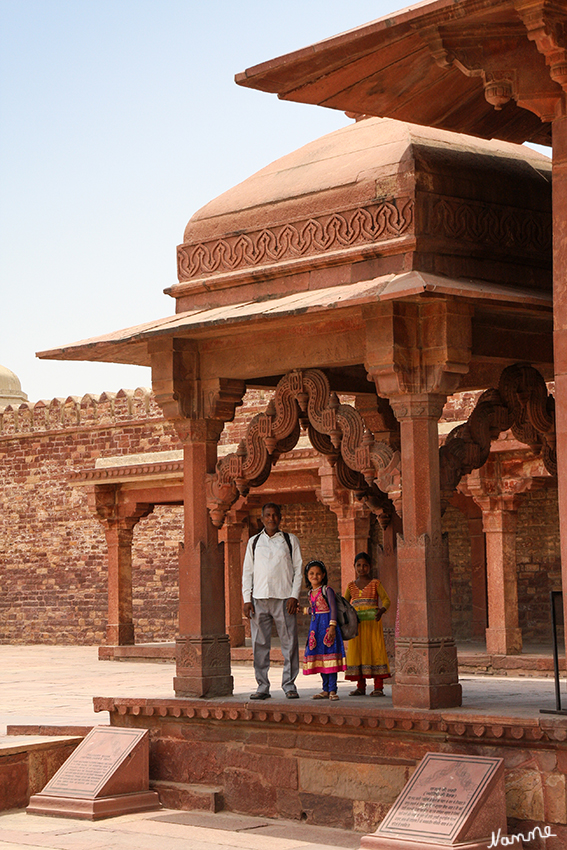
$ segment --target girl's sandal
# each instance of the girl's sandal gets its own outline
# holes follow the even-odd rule
[[[319,693],[312,696],[312,699],[317,700],[325,699],[329,699],[329,693],[323,691]]]
[[[337,693],[335,692],[330,692],[329,695],[329,700],[334,701],[339,700],[339,697]]]
[[[371,696],[374,697],[383,697],[384,695],[384,691],[380,689],[372,691]]]
[[[356,689],[350,692],[348,696],[362,696],[366,695],[366,692],[361,690],[357,687]]]

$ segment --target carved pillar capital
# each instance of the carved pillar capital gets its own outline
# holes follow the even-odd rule
[[[455,67],[467,77],[479,77],[482,81],[486,100],[498,111],[511,100],[515,100],[518,105],[538,115],[543,122],[552,121],[557,114],[564,96],[567,73],[564,44],[564,11],[548,0],[513,0],[520,19],[516,24],[509,20],[504,27],[500,22],[485,22],[481,29],[458,19],[447,25],[429,25],[420,29],[420,35],[428,45],[434,59],[442,68]]]
[[[366,331],[366,344],[365,365],[370,379],[374,380],[378,395],[391,399],[404,395],[450,395],[458,388],[462,375],[468,372],[472,346],[472,311],[470,305],[460,301],[439,299],[416,302],[393,301],[373,305],[365,311]]]
[[[169,338],[150,341],[148,347],[152,370],[152,386],[154,395],[166,418],[174,422],[183,434],[187,420],[216,420],[223,425],[234,418],[235,408],[241,404],[245,391],[245,381],[225,378],[202,379],[200,371],[200,359],[198,345],[194,340]]]
[[[535,43],[538,50],[545,58],[546,63],[549,67],[549,75],[552,80],[562,87],[563,91],[567,93],[567,40],[565,24],[565,11],[555,3],[551,3],[547,0],[514,0],[514,5],[527,30],[528,39]]]
[[[147,516],[153,511],[154,507],[153,503],[139,502],[127,500],[126,494],[122,490],[120,485],[97,485],[88,493],[88,503],[90,508],[104,525],[107,530],[117,529],[126,535],[130,534],[130,541],[135,526],[141,519]]]
[[[507,474],[500,461],[497,457],[494,461],[489,461],[484,467],[474,470],[461,481],[458,488],[463,495],[470,496],[482,511],[485,531],[489,530],[486,523],[494,524],[494,517],[504,512],[508,513],[517,511],[521,500],[521,495],[532,488],[535,480],[528,475]]]
[[[390,396],[390,403],[397,420],[399,421],[411,419],[427,419],[438,422],[441,417],[447,396],[438,394],[403,394]]]

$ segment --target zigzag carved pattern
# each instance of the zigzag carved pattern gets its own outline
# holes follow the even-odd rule
[[[557,458],[555,440],[555,400],[549,393],[541,373],[529,364],[523,363],[506,367],[501,374],[498,389],[491,388],[482,393],[468,420],[451,431],[440,449],[440,478],[443,506],[447,503],[462,477],[483,466],[489,456],[492,440],[497,439],[498,435],[509,428],[519,441],[531,446],[533,451],[541,455],[546,470],[553,476],[557,476]]]
[[[311,426],[308,431],[311,436],[317,433],[315,444],[326,454],[340,456],[345,466],[358,474],[352,476],[354,487],[359,488],[365,481],[367,487],[372,487],[386,475],[383,486],[388,485],[399,463],[399,455],[385,444],[375,441],[373,435],[365,427],[361,414],[353,407],[341,403],[335,393],[331,393],[327,377],[320,370],[313,369],[304,371],[294,371],[285,375],[278,384],[275,395],[265,412],[257,414],[251,421],[237,451],[226,455],[217,462],[215,473],[209,474],[206,481],[207,503],[213,524],[220,528],[227,512],[240,495],[247,495],[251,487],[259,486],[265,481],[281,453],[291,451],[300,437],[300,425]]]
[[[197,275],[231,271],[244,267],[277,262],[354,246],[400,236],[411,228],[413,221],[413,200],[409,198],[400,198],[373,205],[335,213],[317,218],[312,218],[271,228],[206,242],[181,245],[178,249],[178,272],[180,281],[188,280]]]
[[[508,249],[513,248],[524,253],[541,255],[541,252],[551,252],[552,228],[551,213],[520,210],[510,207],[483,204],[471,202],[453,201],[445,198],[434,204],[431,233],[469,242],[501,246]]]

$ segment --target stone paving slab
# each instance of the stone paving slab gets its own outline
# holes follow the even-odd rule
[[[35,733],[48,726],[67,727],[109,724],[108,712],[95,713],[93,709],[93,697],[145,697],[170,699],[174,696],[172,687],[174,671],[172,665],[147,662],[119,662],[98,661],[98,647],[20,646],[0,645],[0,668],[2,672],[2,692],[0,702],[0,736],[6,734],[6,726],[30,726]],[[492,716],[539,717],[539,709],[555,709],[555,682],[551,679],[466,676],[461,677],[463,688],[463,706],[455,711]],[[233,665],[234,695],[226,699],[245,702],[256,688],[252,667]],[[391,686],[386,684],[384,698],[347,696],[354,684],[340,681],[338,691],[341,700],[361,707],[392,707]],[[310,698],[320,690],[320,677],[299,675],[297,685],[302,701]],[[272,670],[272,704],[283,698],[280,686],[281,668]],[[567,709],[567,690],[562,676],[562,706]]]
[[[233,815],[229,813],[209,814],[164,810],[159,813],[145,813],[123,816],[93,823],[60,818],[29,815],[22,811],[0,814],[0,850],[47,848],[51,850],[157,850],[240,850],[316,850],[330,850],[335,847],[356,850],[360,845],[360,835],[351,832],[290,822]]]
[[[306,824],[245,817],[226,812],[216,814],[164,811],[136,814],[92,823],[67,819],[26,815],[23,811],[0,813],[0,850],[138,850],[294,850],[326,850],[332,847],[359,848],[360,835]],[[9,646],[0,644],[0,666],[2,670],[2,691],[0,699],[0,735],[5,733],[7,725],[17,726],[19,733],[27,725],[33,734],[56,726],[68,728],[109,723],[107,712],[94,713],[93,696],[172,698],[172,665],[137,661],[116,663],[98,660],[98,647]],[[553,680],[464,676],[461,680],[463,685],[463,707],[452,711],[477,715],[539,718],[539,708],[555,708],[555,688]],[[370,697],[352,698],[348,696],[353,683],[341,682],[338,687],[342,706],[383,706],[392,709],[391,686],[385,685],[386,696],[380,699]],[[253,670],[248,666],[234,665],[235,693],[231,700],[246,702],[255,685]],[[298,687],[301,699],[291,705],[301,705],[320,689],[319,677],[299,676]],[[289,707],[279,688],[281,671],[275,668],[272,675],[272,704],[281,701]],[[564,680],[562,685],[563,705],[567,706]]]

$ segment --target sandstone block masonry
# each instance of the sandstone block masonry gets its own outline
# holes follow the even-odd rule
[[[88,508],[85,489],[69,485],[70,472],[94,467],[97,458],[179,449],[179,440],[172,426],[165,421],[149,390],[139,389],[27,404],[0,411],[0,642],[18,643],[96,644],[104,641],[107,604],[106,542],[102,526]],[[177,546],[181,538],[182,518],[180,508],[158,508],[136,528],[134,587],[137,639],[143,641],[166,639],[174,634],[177,614]]]
[[[0,643],[101,644],[105,639],[107,612],[106,542],[102,526],[88,507],[86,488],[70,486],[70,473],[94,467],[98,458],[180,449],[180,443],[173,427],[165,421],[148,388],[29,403],[0,409]],[[135,634],[137,643],[173,640],[177,629],[177,550],[182,536],[182,508],[174,506],[159,506],[134,529],[133,560],[133,595]],[[560,587],[557,491],[552,487],[525,492],[518,511],[517,570],[520,625],[525,641],[550,642],[549,590]],[[300,537],[305,558],[322,557],[327,564],[332,585],[340,585],[340,552],[336,516],[311,493],[308,501],[284,504],[284,526]],[[472,638],[471,550],[466,518],[457,507],[449,506],[442,525],[447,534],[451,573],[453,628],[458,640]],[[234,422],[226,426],[220,445],[234,445],[241,439],[252,416],[267,406],[270,392],[249,390]],[[443,417],[451,423],[465,419],[476,398],[474,393],[450,398]],[[250,508],[250,526],[254,532],[265,495]],[[372,524],[372,549],[376,560],[380,541],[379,528]]]

